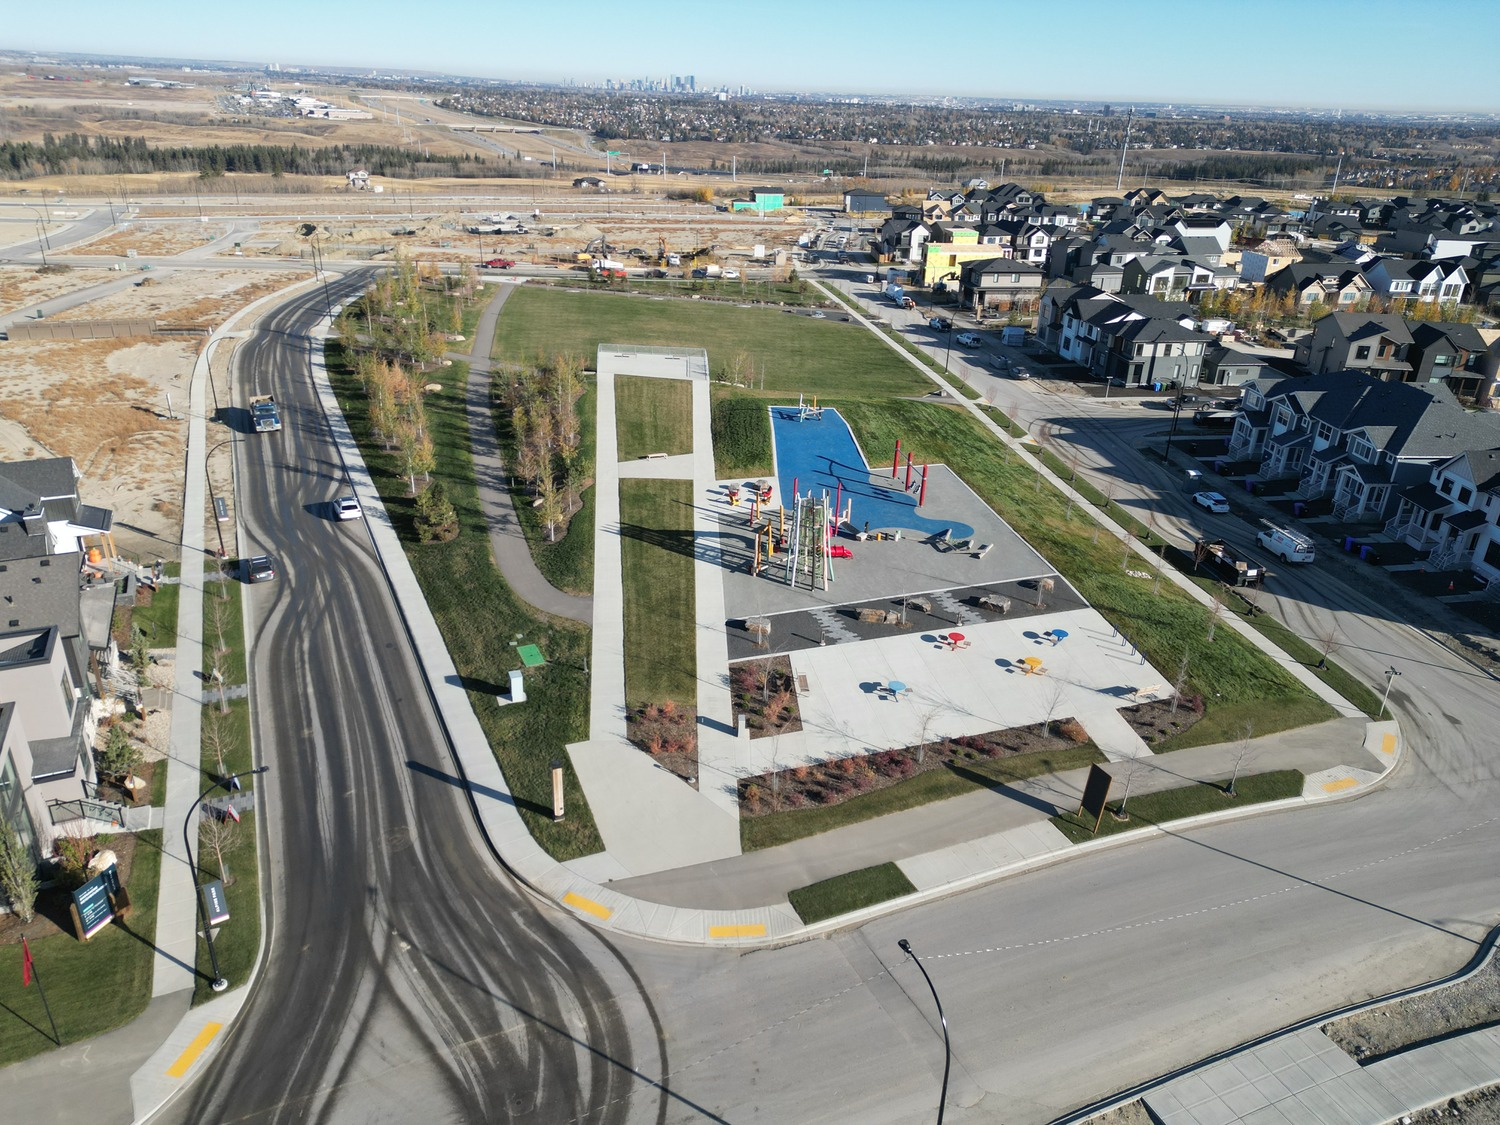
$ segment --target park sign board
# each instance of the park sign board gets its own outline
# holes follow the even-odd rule
[[[1100,765],[1094,763],[1089,772],[1078,814],[1081,817],[1093,816],[1092,832],[1096,834],[1105,809],[1112,781],[1111,775]]]
[[[201,891],[209,924],[218,925],[228,920],[229,914],[223,883],[219,880],[212,880],[202,886]]]
[[[73,904],[80,935],[85,941],[93,936],[115,917],[110,891],[119,886],[117,870],[112,866],[73,891]]]

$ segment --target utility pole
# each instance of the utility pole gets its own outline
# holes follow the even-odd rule
[[[1127,127],[1122,147],[1119,170],[1117,177],[1117,192],[1122,190],[1125,163],[1133,120],[1133,106],[1127,115]]]
[[[1341,148],[1339,155],[1335,173],[1330,194],[1331,195],[1337,192],[1338,184],[1341,174],[1342,161],[1344,153]]]

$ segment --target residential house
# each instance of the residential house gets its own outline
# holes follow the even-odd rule
[[[1271,373],[1266,356],[1240,350],[1221,344],[1212,344],[1205,349],[1199,381],[1200,385],[1235,387],[1261,379]]]
[[[1045,274],[1040,266],[1032,262],[1018,261],[1001,257],[964,262],[961,269],[960,300],[978,315],[986,312],[1029,311],[1035,307],[1045,286]]]
[[[935,285],[959,282],[963,265],[969,262],[998,258],[995,245],[978,245],[977,241],[961,243],[930,241],[924,245],[919,278],[921,286],[931,287]]]
[[[882,214],[891,212],[891,206],[883,194],[866,190],[853,189],[843,192],[843,208],[846,213],[855,214]]]
[[[878,261],[915,264],[922,259],[924,246],[933,237],[934,223],[907,218],[892,217],[884,222],[878,231],[873,242],[873,249]]]
[[[1287,266],[1270,276],[1265,283],[1266,289],[1279,297],[1291,299],[1297,305],[1306,306],[1318,302],[1332,308],[1345,308],[1370,295],[1373,290],[1370,282],[1358,269],[1343,263],[1324,263],[1304,261]]]
[[[1384,520],[1397,512],[1396,500],[1404,490],[1427,479],[1436,464],[1453,456],[1456,450],[1500,446],[1500,417],[1466,412],[1445,387],[1386,382],[1356,371],[1251,382],[1243,391],[1242,409],[1229,442],[1230,458],[1260,460],[1259,475],[1265,479],[1298,478],[1294,497],[1304,499],[1331,496],[1335,516],[1343,521]]]
[[[1386,524],[1386,532],[1418,549],[1428,551],[1427,567],[1436,570],[1467,568],[1491,585],[1491,590],[1500,588],[1500,551],[1500,463],[1500,447],[1461,451],[1433,466],[1428,480],[1405,488],[1399,495],[1395,514]]]
[[[1359,371],[1383,379],[1406,380],[1412,370],[1406,353],[1413,339],[1407,322],[1399,315],[1368,313],[1330,313],[1315,321],[1310,332],[1297,341],[1294,351],[1294,361],[1314,375],[1345,371]]]
[[[1496,384],[1497,369],[1500,365],[1500,330],[1480,328],[1471,324],[1432,322],[1409,322],[1412,343],[1407,351],[1410,364],[1409,381],[1420,384],[1443,383],[1460,399],[1487,405],[1493,401],[1500,388]]]
[[[1190,327],[1193,311],[1191,305],[1160,300],[1149,296],[1113,294],[1088,286],[1072,286],[1054,283],[1041,294],[1038,334],[1044,344],[1064,358],[1080,364],[1096,376],[1126,386],[1196,386],[1199,380],[1203,353],[1213,338]]]
[[[1294,242],[1286,239],[1264,239],[1242,250],[1230,250],[1225,252],[1224,264],[1238,267],[1242,281],[1257,283],[1264,282],[1269,276],[1301,259],[1300,251]]]

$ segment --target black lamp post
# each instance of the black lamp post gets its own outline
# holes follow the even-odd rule
[[[203,902],[198,870],[193,857],[190,829],[201,803],[215,790],[222,787],[229,791],[229,783],[242,777],[266,773],[268,766],[261,767],[217,780],[201,793],[190,809],[184,824],[184,841],[188,863],[194,884],[194,894],[199,918],[202,924],[213,974],[210,987],[215,993],[226,991],[228,983],[221,974],[213,941],[212,931]]]
[[[1184,391],[1180,387],[1174,402],[1172,421],[1166,441],[1163,456],[1164,462],[1170,462],[1170,454],[1172,443],[1178,424],[1183,403],[1182,398]]]
[[[951,1061],[951,1050],[948,1026],[938,994],[928,973],[912,949],[910,942],[906,939],[900,939],[897,944],[917,966],[926,981],[935,1003],[943,1031],[945,1058],[937,1120],[938,1125],[943,1124]]]
[[[211,505],[214,509],[215,523],[219,544],[219,558],[223,561],[227,556],[222,531],[222,524],[218,517],[216,501],[214,493],[209,465],[212,454],[224,446],[238,442],[240,438],[230,438],[217,444],[210,449],[205,457],[205,473],[210,495]]]

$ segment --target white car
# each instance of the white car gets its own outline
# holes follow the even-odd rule
[[[333,513],[336,519],[340,521],[346,521],[360,519],[362,511],[358,501],[353,495],[338,498],[332,503]]]
[[[964,346],[975,347],[981,346],[982,340],[978,334],[965,332],[967,333],[959,333],[955,338],[958,343]]]
[[[1217,492],[1208,491],[1194,493],[1193,499],[1196,504],[1214,513],[1227,514],[1230,510],[1229,504],[1226,497]]]
[[[815,319],[827,319],[827,314],[820,310],[809,313],[810,318]]]
[[[1025,380],[1031,378],[1031,374],[1027,368],[1020,366],[1015,366],[1010,369],[1009,374],[1012,378]]]
[[[739,279],[740,275],[739,271],[732,269],[725,269],[722,273],[722,279],[731,280]]]

